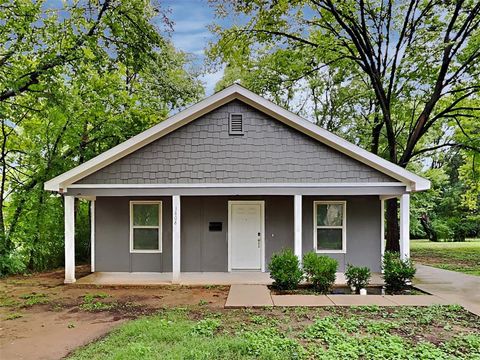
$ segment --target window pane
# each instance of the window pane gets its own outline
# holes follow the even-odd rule
[[[159,226],[159,204],[133,204],[133,224],[143,226]]]
[[[139,228],[133,230],[133,250],[159,250],[158,233],[159,229],[137,229]]]
[[[317,250],[342,250],[342,229],[317,229]]]
[[[317,226],[342,226],[343,222],[343,204],[317,204]]]

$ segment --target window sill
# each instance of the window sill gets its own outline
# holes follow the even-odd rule
[[[162,251],[160,250],[130,250],[130,253],[137,254],[151,254],[162,253]]]
[[[346,250],[316,250],[315,252],[318,254],[346,254]]]

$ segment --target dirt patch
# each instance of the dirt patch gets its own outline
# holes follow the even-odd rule
[[[222,309],[228,294],[229,286],[213,287],[163,286],[153,287],[84,287],[76,285],[63,285],[64,269],[59,270],[25,276],[13,276],[0,280],[0,351],[3,359],[57,359],[65,356],[74,349],[101,337],[126,320],[155,313],[163,308],[193,305],[214,309]],[[75,273],[80,277],[89,274],[88,266],[78,266]]]

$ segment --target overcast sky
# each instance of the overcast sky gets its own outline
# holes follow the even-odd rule
[[[225,25],[230,25],[227,20],[223,20],[215,19],[214,9],[209,5],[207,0],[163,0],[162,5],[171,10],[169,17],[174,23],[174,31],[172,35],[172,40],[176,48],[195,55],[195,61],[196,65],[203,68],[204,64],[204,51],[209,41],[213,40],[213,35],[206,27],[215,21]],[[208,73],[203,76],[202,80],[204,81],[207,95],[212,94],[215,84],[221,78],[223,71],[213,73]]]

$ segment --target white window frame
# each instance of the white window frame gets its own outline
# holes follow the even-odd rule
[[[136,200],[134,201],[130,201],[130,253],[162,253],[162,201],[142,201]],[[147,204],[158,205],[159,209],[159,219],[158,226],[142,226],[133,224],[133,210],[134,206],[139,204]],[[158,250],[137,250],[133,248],[133,236],[135,228],[154,229],[158,229]]]
[[[347,250],[346,235],[346,217],[347,213],[346,208],[346,201],[330,200],[332,201],[314,201],[313,210],[313,243],[314,249],[316,253],[341,253],[345,254]],[[341,204],[343,209],[342,220],[342,226],[317,226],[317,205],[322,205],[326,205]],[[317,241],[317,229],[342,229],[342,250],[318,250]]]

